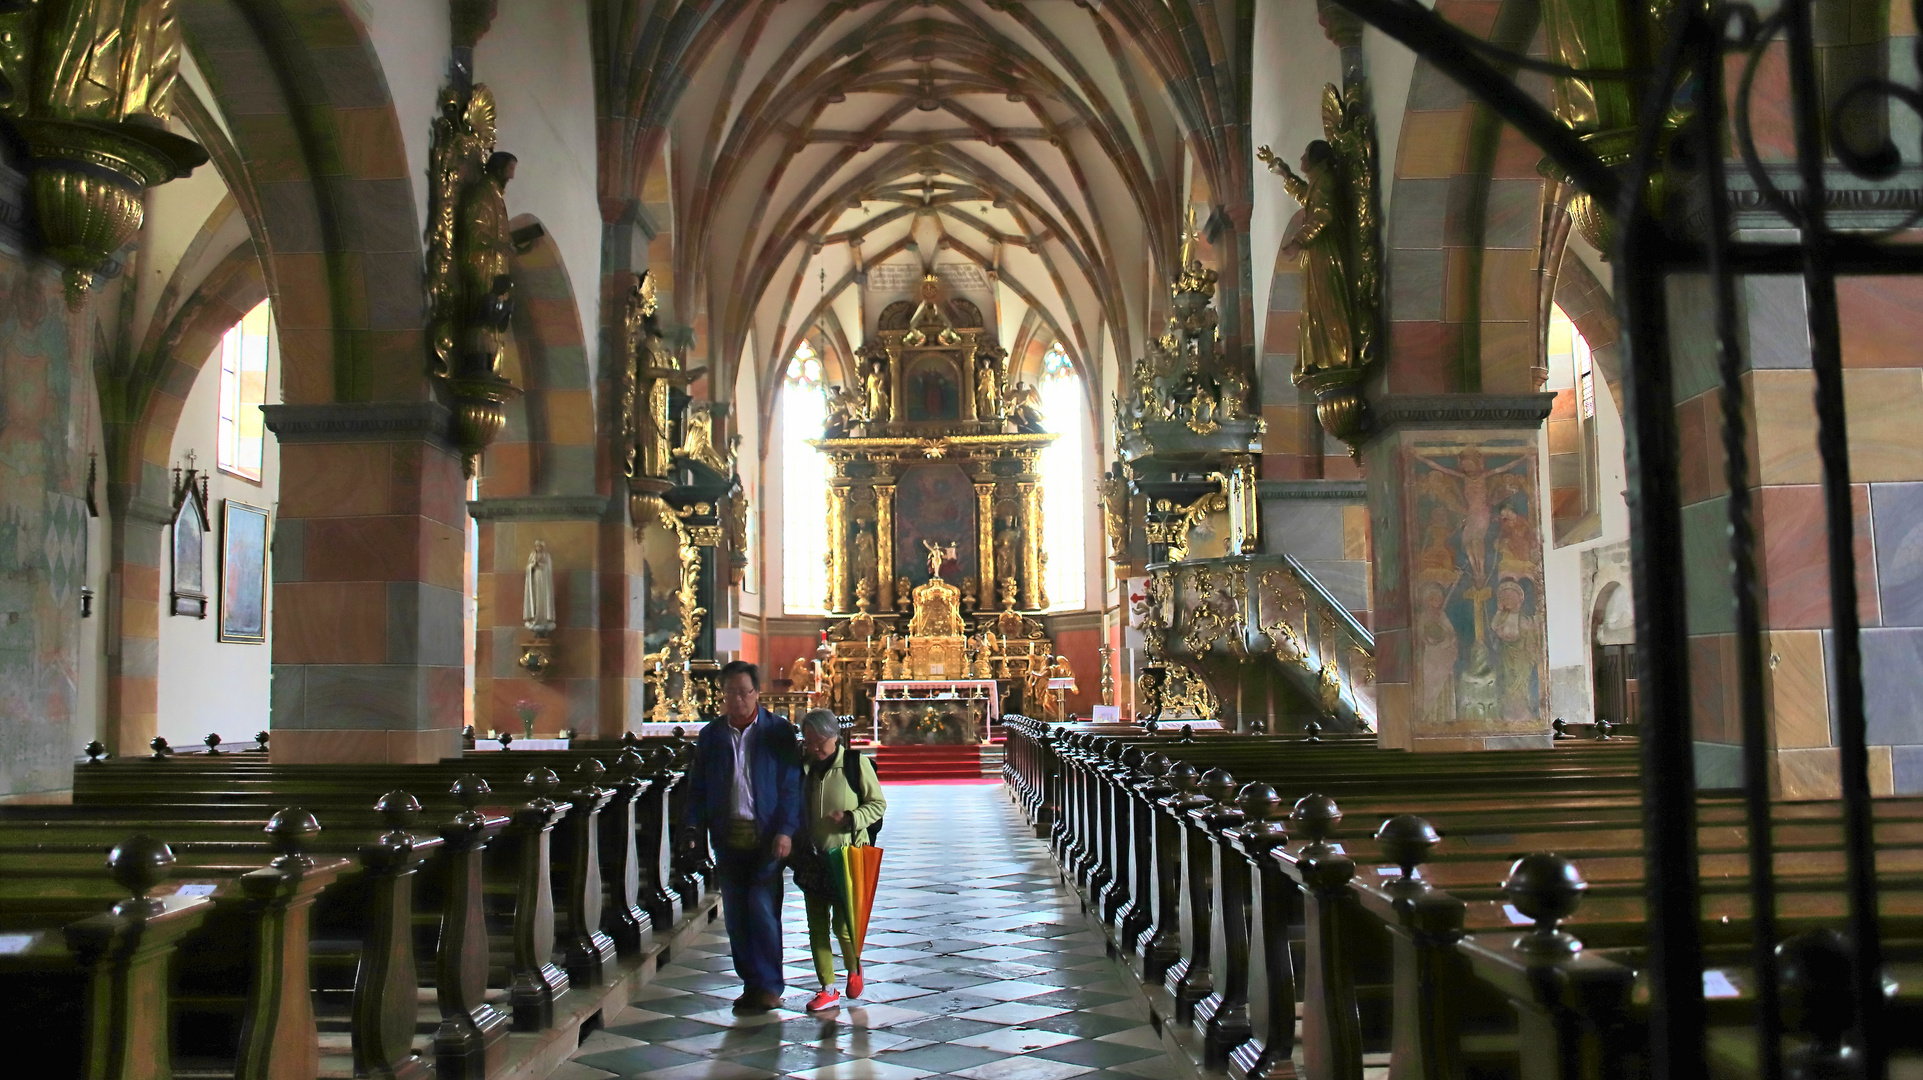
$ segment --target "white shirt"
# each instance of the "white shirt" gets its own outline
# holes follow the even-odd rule
[[[753,820],[755,816],[755,805],[751,757],[755,743],[753,735],[756,725],[753,721],[744,727],[737,727],[731,722],[724,719],[733,749],[734,757],[733,802],[732,817],[736,820]]]

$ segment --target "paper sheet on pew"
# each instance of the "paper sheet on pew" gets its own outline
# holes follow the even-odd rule
[[[564,750],[569,748],[570,740],[562,739],[516,739],[509,745],[508,750]],[[476,738],[474,747],[474,751],[498,751],[503,748],[498,740]]]

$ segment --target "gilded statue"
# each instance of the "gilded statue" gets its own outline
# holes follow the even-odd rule
[[[803,657],[797,656],[788,669],[787,675],[791,692],[802,693],[813,692],[816,688],[812,668],[809,662]]]
[[[928,566],[931,579],[940,580],[943,565],[958,558],[957,544],[952,541],[945,546],[938,542],[924,539],[922,542],[926,550],[925,558]]]
[[[897,576],[895,595],[896,608],[900,612],[908,612],[912,605],[912,592],[914,587],[910,578],[906,574]]]
[[[998,422],[1003,415],[1002,366],[1006,361],[1006,353],[998,348],[984,348],[976,351],[975,391],[977,419],[987,422]]]
[[[1119,476],[1106,476],[1099,481],[1098,490],[1104,517],[1105,530],[1110,546],[1111,560],[1119,562],[1125,559],[1129,536],[1129,494],[1127,482]]]
[[[503,250],[491,235],[491,206],[485,205],[477,186],[488,183],[488,166],[495,152],[496,110],[491,91],[480,83],[465,91],[452,86],[444,89],[430,153],[430,194],[426,234],[428,287],[433,306],[429,338],[436,375],[461,376],[474,370],[459,354],[476,343],[470,329],[479,300],[493,290],[495,277],[504,272],[512,251],[510,238]],[[511,176],[512,166],[505,162],[495,168]]]
[[[865,405],[865,421],[870,424],[886,423],[892,416],[889,380],[889,358],[886,352],[878,347],[866,352],[866,362],[863,366]]]
[[[872,526],[864,525],[859,528],[855,545],[854,569],[858,588],[863,584],[871,584],[875,576],[878,564],[876,534]]]
[[[474,475],[479,455],[505,425],[505,403],[520,391],[500,373],[513,305],[511,266],[514,250],[504,190],[514,174],[515,157],[495,149],[495,104],[486,86],[449,87],[443,91],[430,151],[426,275],[431,307],[428,336],[430,373],[440,378],[453,406],[453,441],[462,452],[465,475]]]
[[[1037,434],[1045,431],[1044,418],[1039,395],[1034,388],[1025,382],[1018,382],[1004,393],[1003,411],[1019,434]]]
[[[673,457],[699,463],[723,475],[734,473],[732,454],[724,458],[718,451],[713,441],[714,404],[692,400],[687,403],[684,414],[682,444],[673,450]]]
[[[514,251],[504,190],[515,174],[517,158],[511,153],[496,151],[489,155],[480,175],[466,185],[460,196],[455,238],[462,302],[467,312],[468,374],[498,377],[513,307],[511,264]]]
[[[620,394],[622,425],[622,459],[625,477],[665,478],[673,461],[672,399],[676,391],[685,388],[705,371],[705,367],[682,372],[679,357],[664,345],[664,336],[658,320],[658,297],[654,273],[644,272],[624,298],[621,317],[622,335],[620,346]]]
[[[1002,571],[1014,572],[1017,567],[1017,546],[1019,542],[1019,534],[1013,516],[1004,516],[994,535],[994,552],[995,566]]]
[[[1319,417],[1327,430],[1355,446],[1359,438],[1362,406],[1359,387],[1364,371],[1376,358],[1380,313],[1380,260],[1376,186],[1375,138],[1365,82],[1359,80],[1342,93],[1332,84],[1325,87],[1322,104],[1325,139],[1310,142],[1301,156],[1302,175],[1298,175],[1265,145],[1257,156],[1281,176],[1288,192],[1302,207],[1286,238],[1283,254],[1294,254],[1301,269],[1303,295],[1294,382],[1317,392]]]
[[[828,438],[841,438],[850,436],[853,428],[865,422],[866,414],[863,397],[837,384],[830,387],[826,395],[826,417],[824,436]]]

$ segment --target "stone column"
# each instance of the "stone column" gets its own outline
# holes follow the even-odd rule
[[[275,762],[430,762],[459,753],[464,689],[461,591],[466,513],[460,454],[444,440],[450,423],[446,407],[433,402],[267,406],[265,420],[281,441],[282,494],[273,537],[272,751]]]
[[[171,509],[165,501],[134,494],[112,500],[108,540],[109,566],[106,593],[97,606],[96,616],[105,618],[106,676],[105,741],[110,751],[123,756],[143,752],[157,732],[158,634],[163,593],[171,587],[170,529]]]
[[[991,476],[986,481],[973,484],[977,494],[978,590],[978,608],[983,611],[998,610],[997,583],[998,568],[995,563],[994,546],[995,523],[994,518],[995,486]]]
[[[878,463],[874,489],[876,498],[877,596],[874,611],[893,611],[895,583],[893,539],[895,486],[892,468],[886,463]]]
[[[477,730],[505,730],[520,733],[521,725],[514,706],[525,699],[541,707],[537,727],[543,734],[565,729],[617,737],[623,728],[606,729],[601,702],[604,640],[596,584],[601,564],[603,519],[611,510],[608,497],[589,494],[483,498],[466,504],[479,529],[478,552],[474,713]],[[536,539],[545,543],[554,569],[556,626],[544,642],[550,666],[538,675],[521,664],[523,649],[537,640],[525,626],[524,600],[527,557]]]
[[[1386,396],[1371,405],[1378,427],[1365,448],[1368,497],[1374,539],[1376,668],[1381,743],[1410,751],[1546,747],[1550,745],[1549,680],[1544,614],[1538,437],[1552,394]]]

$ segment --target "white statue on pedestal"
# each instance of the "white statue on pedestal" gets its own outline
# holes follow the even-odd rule
[[[526,628],[538,636],[545,637],[555,629],[556,622],[552,560],[544,541],[536,539],[528,557],[525,575],[523,621]]]

